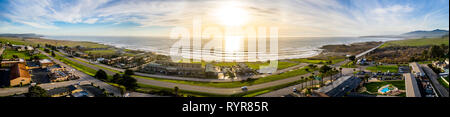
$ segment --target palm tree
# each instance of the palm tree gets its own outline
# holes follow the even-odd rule
[[[179,89],[176,85],[174,88],[175,95],[178,97],[178,91]]]
[[[355,77],[355,75],[356,69],[353,69],[353,73]]]
[[[315,73],[312,73],[312,76],[310,76],[311,82],[311,86],[313,86],[313,83],[315,79]]]
[[[304,80],[304,76],[301,76],[301,80],[305,81]],[[303,83],[301,83],[301,89],[303,89]]]

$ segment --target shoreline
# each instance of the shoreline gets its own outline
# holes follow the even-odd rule
[[[342,53],[336,52],[331,52],[334,50],[331,48],[327,48],[325,47],[334,46],[344,46],[362,44],[372,43],[375,41],[363,41],[359,42],[348,43],[336,44],[327,44],[323,45],[317,49],[312,50],[310,50],[315,52],[309,52],[312,54],[308,54],[304,56],[306,57],[286,57],[278,59],[280,61],[284,60],[297,59],[323,59],[327,57],[334,56],[342,56]],[[91,43],[95,45],[101,45],[105,47],[105,48],[109,48],[116,49],[120,51],[125,51],[130,50],[138,52],[150,52],[159,55],[169,56],[170,55],[162,52],[146,50],[129,48],[125,47],[119,47],[113,44],[108,44],[107,42],[103,42],[87,41],[82,41],[63,39],[54,39],[47,37],[41,37],[39,38],[27,38],[24,40],[31,39],[37,39],[56,42],[55,43],[57,44],[61,42],[68,42],[87,43]],[[403,39],[394,39],[397,40],[405,40]],[[388,42],[386,41],[377,41],[380,42]],[[350,51],[352,49],[346,48]],[[377,44],[373,45],[371,46],[377,46],[375,45]],[[15,37],[11,37],[9,38],[13,38]],[[15,39],[20,39],[18,38],[17,38]],[[258,62],[263,62],[261,61],[260,61]]]

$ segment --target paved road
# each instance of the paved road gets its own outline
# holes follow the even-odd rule
[[[316,81],[316,80],[314,81],[310,81],[299,84],[292,86],[291,86],[274,91],[257,96],[258,97],[280,97],[288,95],[293,93],[293,88],[301,89],[302,85],[305,87],[308,86],[313,82],[314,85],[319,83],[321,81]],[[356,68],[342,68],[342,73],[344,76],[353,74],[353,69],[356,69],[357,71],[360,69],[364,69],[368,66],[362,66],[364,67]],[[357,58],[361,57],[373,51],[385,43],[383,41],[383,43],[373,48],[366,51],[355,56]],[[350,61],[347,58],[346,60],[335,64],[331,65],[331,67],[335,67],[337,69],[342,65]],[[323,79],[325,80],[324,81],[330,80],[331,77],[327,77]]]
[[[359,54],[354,57],[359,58],[365,55],[378,48],[384,44],[386,42],[384,42],[379,45],[373,48]]]
[[[430,79],[434,87],[440,95],[440,96],[445,97],[449,97],[449,93],[448,89],[443,86],[438,82],[438,78],[439,78],[437,74],[430,68],[426,65],[424,65],[422,64],[421,66],[424,71]]]
[[[293,93],[293,88],[297,88],[299,91],[301,88],[303,84],[303,87],[306,87],[311,85],[311,82],[313,82],[313,85],[316,85],[320,83],[320,81],[315,80],[313,81],[309,81],[295,85],[284,88],[274,91],[257,96],[258,97],[280,97],[288,95]],[[343,68],[342,71],[343,76],[350,75],[353,73],[353,68]],[[330,80],[331,77],[325,77],[324,80],[324,82],[328,80]],[[338,75],[339,77],[339,74],[337,74],[334,78],[333,76],[333,80],[335,80]]]
[[[152,74],[137,72],[135,72],[135,75],[148,77],[161,78],[175,80],[193,81],[202,82],[233,82],[245,80],[249,77],[247,77],[236,79],[204,79],[200,78],[184,77],[172,76],[166,75]],[[275,72],[271,74],[264,74],[252,76],[250,77],[255,79],[265,77],[272,75],[276,75],[282,73],[300,68],[309,65],[305,63],[298,63],[300,64],[291,67],[280,70],[278,70]],[[106,68],[114,70],[121,72],[123,72],[126,70],[124,69],[118,68],[103,64],[94,62],[92,62],[83,58],[75,57],[73,58],[92,64],[93,64]],[[85,63],[82,64],[85,65],[94,66]],[[65,53],[62,51],[60,52],[67,55],[67,53]],[[70,59],[73,60],[75,59]]]
[[[140,83],[155,86],[169,88],[179,87],[180,89],[192,91],[202,92],[216,94],[225,95],[229,95],[243,92],[240,87],[232,88],[223,88],[211,87],[199,86],[183,84],[174,83],[161,81],[146,79],[140,78],[136,78],[139,84]],[[279,85],[292,82],[299,80],[301,76],[295,76],[297,77],[285,78],[287,79],[278,80],[266,83],[259,84],[250,86],[247,86],[249,92],[250,91],[256,90],[260,89]],[[73,61],[91,68],[96,70],[101,69],[96,66],[83,62],[74,59],[69,57],[66,57],[68,59]],[[113,75],[116,73],[106,70],[104,71],[109,75]],[[54,53],[64,57],[65,57],[65,56],[58,53]]]

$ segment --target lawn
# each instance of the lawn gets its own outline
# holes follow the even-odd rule
[[[449,45],[449,38],[448,36],[444,38],[434,38],[416,39],[399,40],[393,41],[389,41],[382,45],[380,48],[396,46],[422,46],[437,45],[446,44],[444,45]]]
[[[30,43],[25,41],[25,40],[20,39],[16,38],[4,37],[0,37],[0,42],[4,44],[6,44],[8,41],[10,44],[19,45],[29,45]]]
[[[354,61],[350,61],[346,63],[340,66],[340,67],[345,68],[356,68],[356,64],[355,66]]]
[[[366,69],[371,71],[373,72],[377,72],[379,71],[384,72],[388,72],[386,71],[397,73],[398,71],[398,66],[396,65],[380,65],[378,66],[371,66],[366,68]]]
[[[247,64],[249,68],[256,70],[257,70],[261,67],[259,66],[265,66],[271,64],[268,62],[248,62],[244,63]],[[283,69],[297,65],[298,65],[298,63],[288,62],[286,62],[278,61],[278,64],[277,69],[279,70]]]
[[[9,59],[13,58],[13,55],[17,55],[20,58],[27,59],[31,59],[29,58],[33,56],[29,55],[29,53],[25,51],[20,52],[13,49],[6,49],[5,51],[4,49],[3,55],[3,59]],[[33,55],[35,56],[39,56],[40,59],[48,59],[48,57],[42,54],[37,54],[39,55]]]
[[[54,58],[59,60],[64,63],[67,64],[72,67],[89,75],[94,76],[96,74],[97,70],[87,67],[76,62],[70,60],[64,57],[58,56],[60,55],[55,54],[56,56]]]
[[[388,84],[391,84],[398,88],[400,90],[405,90],[405,81],[385,81],[381,82],[373,82],[365,84],[365,86],[367,89],[367,91],[372,92],[378,92],[378,90],[379,88]]]
[[[300,59],[290,59],[290,61],[294,61],[302,63],[318,64],[326,64],[329,60],[313,59],[302,58]],[[333,65],[334,64],[341,62],[345,60],[344,58],[339,58],[341,59],[333,59],[331,60]]]
[[[11,49],[5,49],[3,54],[3,58],[5,59],[9,59],[13,58],[13,55],[17,55],[19,58],[28,59],[30,58],[30,55],[26,52],[25,51],[21,52]]]
[[[5,42],[9,42],[10,44],[21,45],[35,45],[39,44],[41,45],[50,44],[58,46],[67,46],[71,47],[80,46],[90,48],[109,48],[109,46],[92,42],[80,41],[73,41],[59,40],[41,39],[37,39],[33,38],[29,39],[23,39],[7,37],[0,37],[0,42],[5,43]]]
[[[174,92],[174,88],[168,88],[155,86],[138,83],[139,88],[136,91],[138,92],[154,94],[162,95],[167,94],[173,94]],[[199,97],[225,97],[228,95],[223,95],[208,93],[193,91],[186,90],[180,89],[179,88],[178,95],[182,95],[186,97],[187,95]]]
[[[440,83],[441,84],[446,88],[449,88],[449,84],[446,83],[442,78],[438,78],[438,80]],[[448,78],[447,79],[448,81]]]
[[[109,49],[105,50],[96,50],[84,51],[84,53],[86,53],[90,55],[102,56],[103,55],[113,55],[117,53],[117,51],[112,49]]]

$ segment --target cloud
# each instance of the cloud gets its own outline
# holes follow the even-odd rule
[[[284,0],[280,1],[266,0],[224,1],[213,0],[201,1],[185,1],[171,0],[167,1],[133,0],[72,0],[68,1],[54,0],[10,0],[6,6],[7,11],[1,12],[0,16],[4,17],[10,21],[26,25],[37,28],[48,29],[64,29],[66,24],[91,24],[116,25],[128,23],[135,24],[133,28],[141,29],[151,27],[159,27],[188,26],[192,25],[192,18],[200,15],[205,25],[217,23],[214,16],[214,11],[221,6],[231,2],[239,3],[237,7],[245,9],[249,12],[249,25],[264,26],[276,26],[280,27],[280,34],[284,35],[299,36],[336,36],[349,35],[351,36],[381,34],[392,34],[401,33],[417,29],[426,29],[440,27],[448,27],[448,1],[426,1],[428,4],[420,3],[423,1],[402,1],[350,0],[343,1],[333,0]],[[125,31],[128,28],[119,28]]]
[[[407,13],[413,11],[413,8],[409,7],[410,6],[395,5],[393,6],[391,6],[383,8],[377,8],[373,10],[374,13],[382,15],[389,13]]]
[[[84,23],[91,24],[97,23],[96,22],[100,19],[96,18],[90,18],[92,19],[88,19],[84,21]]]
[[[52,25],[42,24],[37,23],[33,22],[21,21],[15,21],[17,22],[28,25],[38,28],[47,29],[60,29],[57,27]]]

